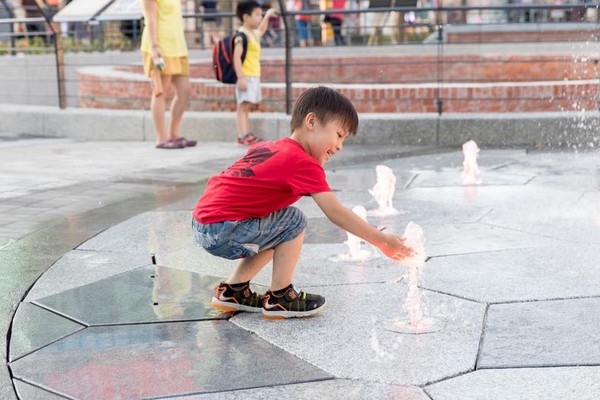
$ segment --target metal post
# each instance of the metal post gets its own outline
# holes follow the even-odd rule
[[[46,7],[42,0],[35,0],[36,5],[50,28],[54,37],[54,43],[56,63],[57,73],[57,78],[59,102],[59,107],[65,110],[67,106],[66,99],[65,76],[64,71],[64,51],[60,26],[59,22],[54,24],[51,20],[52,16],[48,12],[44,12]]]
[[[438,27],[438,34],[437,41],[438,39],[437,54],[438,65],[437,72],[437,79],[438,83],[437,92],[437,110],[438,116],[441,116],[443,112],[443,98],[442,100],[443,93],[443,55],[444,27],[443,22],[444,21],[440,22],[439,17],[439,9],[437,14],[436,12],[436,16]],[[443,0],[439,0],[438,5],[438,10],[442,5]]]
[[[596,41],[600,43],[600,38],[598,34],[600,30],[600,0],[596,0],[596,21],[598,29],[597,28],[596,37]],[[599,71],[598,79],[598,83],[597,104],[597,108],[599,112],[600,110],[600,73]]]
[[[16,38],[14,30],[14,23],[9,23],[11,50],[10,54],[13,56],[17,54],[16,51]],[[0,3],[2,3],[7,11],[11,19],[16,19],[15,13],[14,12],[12,8],[6,1],[7,0],[0,0]]]
[[[53,32],[54,36],[54,41],[55,53],[57,72],[57,77],[59,100],[59,105],[60,109],[67,109],[66,92],[65,82],[64,61],[64,53],[63,40],[61,32],[60,23],[50,23],[50,26]]]
[[[286,114],[291,115],[292,93],[292,73],[291,68],[292,54],[292,50],[291,31],[288,25],[287,13],[286,6],[283,0],[278,0],[280,8],[281,15],[283,20],[285,32],[285,72],[286,94]]]
[[[443,82],[443,51],[444,29],[444,22],[439,18],[443,0],[438,0],[436,15],[436,23],[438,27],[437,60],[438,63],[437,76],[438,85],[437,90],[437,110],[438,116],[436,126],[436,145],[440,145],[440,134],[441,116],[443,112],[443,102],[442,98]]]

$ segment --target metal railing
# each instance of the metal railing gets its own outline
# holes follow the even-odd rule
[[[451,59],[457,48],[472,45],[533,42],[548,46],[553,42],[562,43],[566,40],[574,46],[577,42],[598,44],[600,27],[599,11],[600,1],[563,4],[504,4],[484,6],[447,6],[440,0],[437,6],[369,8],[361,6],[366,2],[348,2],[355,4],[356,8],[334,11],[346,17],[342,31],[347,40],[346,55],[352,54],[352,59],[345,64],[359,69],[373,62],[366,56],[362,62],[356,55],[369,53],[371,49],[381,48],[383,52],[403,54],[432,54],[431,59],[418,61],[400,57],[394,58],[387,64],[375,61],[390,71],[412,67],[416,71],[433,68],[433,75],[422,79],[416,74],[399,76],[394,83],[407,85],[429,83],[435,86],[435,95],[425,100],[434,102],[437,115],[445,112],[445,104],[451,99],[445,92],[452,84],[467,83],[482,84],[497,81],[515,80],[514,76],[490,78],[456,76],[448,73],[452,66],[468,64],[472,67],[480,67],[487,63],[496,63],[509,70],[526,61],[505,58],[461,60]],[[76,86],[79,82],[75,70],[80,65],[104,65],[107,57],[111,59],[113,64],[126,65],[137,60],[141,26],[131,21],[128,29],[120,23],[97,21],[92,24],[76,23],[61,27],[50,23],[50,15],[34,18],[0,18],[0,44],[0,52],[17,59],[24,54],[30,58],[37,54],[37,63],[55,66],[59,107],[77,104]],[[295,73],[307,65],[302,57],[293,57],[292,52],[298,48],[298,30],[293,19],[298,16],[306,16],[316,21],[315,34],[331,35],[331,28],[323,24],[324,17],[332,10],[287,10],[283,0],[278,0],[281,17],[276,35],[271,42],[264,42],[265,47],[275,47],[274,53],[283,56],[283,63],[276,64],[283,70],[281,82],[285,85],[285,98],[265,101],[285,101],[285,111],[289,113],[293,104]],[[207,58],[205,36],[213,29],[223,36],[238,25],[233,12],[221,10],[210,15],[194,11],[185,13],[189,48],[202,58]],[[318,61],[329,56],[316,52],[310,67],[315,70],[314,76],[327,76],[331,63]],[[44,24],[43,32],[18,32],[13,29],[16,24]],[[572,93],[580,102],[598,98],[598,90],[593,93]],[[564,40],[561,34],[547,35],[547,31],[580,32],[579,36]],[[320,37],[314,43],[317,47],[332,46],[331,39]],[[553,61],[548,58],[533,56],[528,61],[542,65]],[[221,26],[204,26],[203,20],[217,18],[221,20]],[[77,61],[76,52],[89,54],[89,61]],[[523,81],[535,81],[539,78],[525,75],[517,79]],[[24,87],[28,81],[43,79],[37,75],[23,79]],[[5,88],[6,97],[19,97],[20,93],[11,93]],[[524,101],[545,101],[524,96],[520,98]],[[42,56],[43,53],[52,54],[54,59]],[[0,61],[8,65],[10,58],[3,60],[0,56]],[[498,28],[495,34],[489,27]],[[119,50],[119,57],[111,50]],[[598,71],[594,77],[600,82]],[[367,83],[379,83],[375,79]]]

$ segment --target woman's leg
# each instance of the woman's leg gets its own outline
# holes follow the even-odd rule
[[[303,21],[295,19],[297,31],[299,46],[302,47],[306,47],[307,43],[308,34],[307,23]]]
[[[334,35],[335,44],[340,46],[345,45],[345,41],[342,35],[342,20],[341,20],[337,18],[332,18],[331,22]]]
[[[171,75],[161,75],[163,89],[163,93],[157,97],[152,94],[151,103],[151,112],[157,138],[156,139],[157,144],[163,143],[169,139],[169,135],[165,127],[165,114],[167,93],[169,93],[171,82]]]
[[[174,140],[179,138],[179,129],[185,109],[187,108],[188,101],[190,93],[189,77],[184,75],[173,75],[172,82],[175,90],[175,94],[171,104],[170,112],[170,116],[169,139]]]

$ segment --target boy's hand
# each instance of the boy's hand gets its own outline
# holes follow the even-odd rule
[[[244,76],[240,76],[239,78],[238,76],[237,85],[239,90],[242,91],[246,91],[247,89],[247,82]]]
[[[378,246],[383,253],[387,256],[395,261],[400,261],[413,255],[414,253],[413,249],[405,245],[405,241],[401,236],[397,235],[390,234],[386,234],[384,242]]]
[[[266,12],[264,16],[264,18],[268,18],[278,16],[277,12],[272,8],[269,8]]]

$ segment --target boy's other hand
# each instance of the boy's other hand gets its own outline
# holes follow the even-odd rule
[[[247,89],[247,82],[245,78],[245,77],[242,76],[238,78],[237,83],[238,89],[241,91],[246,91]]]
[[[392,234],[386,234],[384,242],[379,246],[380,250],[388,257],[396,261],[400,261],[413,255],[415,253],[411,247],[406,246],[404,239],[401,236]]]
[[[274,17],[278,16],[277,12],[272,8],[271,8],[267,10],[264,16],[264,18],[267,18]]]

